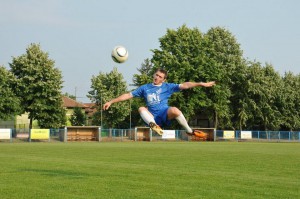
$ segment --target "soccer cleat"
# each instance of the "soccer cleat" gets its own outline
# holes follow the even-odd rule
[[[193,131],[195,136],[201,138],[205,139],[204,140],[208,138],[208,134],[203,132],[204,131],[197,130],[195,130]]]
[[[154,122],[150,122],[149,125],[150,128],[155,132],[160,135],[164,134],[163,133],[163,130],[156,124]]]
[[[189,133],[191,132],[186,132],[187,135],[190,136],[194,135],[194,130],[193,132]]]
[[[185,133],[189,136],[193,136],[193,135],[197,137],[204,138],[202,139],[207,139],[208,135],[209,134],[202,132],[204,131],[196,130],[194,129],[192,133],[187,132]]]

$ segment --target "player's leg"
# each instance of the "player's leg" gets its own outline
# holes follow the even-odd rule
[[[170,107],[168,110],[168,119],[170,119],[170,120],[175,118],[182,127],[186,130],[186,134],[190,136],[194,135],[199,137],[203,137],[208,136],[203,132],[198,130],[194,130],[189,126],[187,121],[186,119],[180,110],[176,107]]]
[[[156,124],[154,117],[148,110],[146,107],[140,107],[138,110],[142,119],[144,120],[144,122],[148,124],[151,129],[160,135],[164,134],[163,133],[162,129]]]
[[[149,124],[151,122],[155,123],[154,116],[150,113],[146,107],[139,107],[138,111],[141,117],[145,123]]]
[[[176,107],[169,107],[168,112],[168,118],[169,120],[174,119],[176,119],[181,126],[185,129],[187,134],[192,134],[193,132],[193,131],[188,124],[187,120],[186,119],[180,110]]]

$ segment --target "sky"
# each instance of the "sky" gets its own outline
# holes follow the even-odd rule
[[[101,73],[110,73],[115,66],[122,74],[128,85],[132,83],[132,78],[145,59],[152,57],[151,49],[160,49],[159,39],[165,35],[168,29],[176,30],[184,24],[189,28],[197,28],[203,33],[214,27],[223,27],[233,34],[243,51],[243,57],[249,60],[272,64],[275,70],[282,75],[286,72],[300,74],[300,0],[183,0],[116,0],[112,1],[102,0],[0,0],[0,64],[9,69],[13,57],[17,57],[25,53],[30,44],[35,43],[40,44],[41,49],[49,54],[49,58],[55,61],[55,67],[62,71],[63,79],[63,93],[68,93],[76,96],[78,101],[90,102],[86,96],[91,89],[91,78]],[[111,58],[111,50],[118,45],[126,47],[129,53],[129,58],[125,63],[117,64]]]

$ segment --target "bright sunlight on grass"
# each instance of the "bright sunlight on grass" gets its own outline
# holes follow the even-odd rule
[[[248,143],[226,142],[120,142],[94,143],[90,142],[72,143],[43,143],[0,143],[0,198],[98,198],[209,198],[294,198],[299,197],[300,177],[299,171],[300,159],[300,145],[296,143]]]

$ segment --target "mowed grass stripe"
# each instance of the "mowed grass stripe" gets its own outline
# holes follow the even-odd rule
[[[0,198],[7,198],[295,198],[299,197],[300,177],[298,170],[300,163],[300,143],[248,143],[226,142],[121,142],[110,142],[102,143],[82,142],[80,143],[0,143]]]

